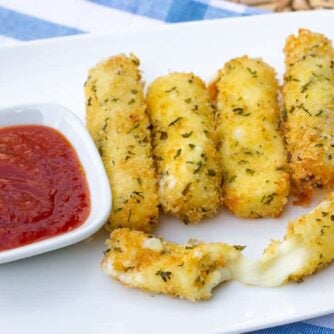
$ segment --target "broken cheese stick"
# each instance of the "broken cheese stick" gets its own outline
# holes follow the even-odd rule
[[[102,268],[105,273],[117,279],[127,286],[137,288],[156,293],[162,293],[194,301],[211,298],[211,290],[220,283],[231,279],[231,272],[228,264],[240,256],[239,245],[235,247],[220,243],[203,243],[178,245],[144,233],[123,228],[114,231],[107,242],[108,249],[102,262]]]
[[[332,193],[313,210],[309,213],[300,217],[288,224],[287,232],[283,241],[274,240],[269,244],[260,260],[251,260],[244,257],[234,263],[232,269],[234,278],[245,283],[260,286],[272,287],[281,285],[290,281],[301,281],[304,277],[309,276],[327,266],[334,260],[334,193]]]

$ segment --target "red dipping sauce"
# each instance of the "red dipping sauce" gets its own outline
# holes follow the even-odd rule
[[[88,216],[90,209],[90,197],[85,174],[75,151],[66,138],[56,130],[45,126],[28,125],[0,128],[0,250],[11,249],[73,230],[84,222]]]

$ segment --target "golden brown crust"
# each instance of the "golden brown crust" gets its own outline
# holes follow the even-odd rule
[[[313,274],[327,266],[334,260],[334,193],[332,193],[313,210],[309,213],[289,223],[284,241],[291,241],[295,244],[297,248],[304,250],[306,255],[301,267],[287,278],[287,281],[294,281],[299,282],[305,277]],[[276,255],[280,246],[284,242],[273,240],[264,252],[265,257],[271,258],[275,258]]]
[[[218,113],[217,124],[217,130],[220,142],[220,159],[222,166],[224,178],[223,191],[224,203],[236,216],[252,218],[269,216],[278,217],[287,201],[289,190],[289,175],[287,171],[287,159],[282,136],[279,129],[280,113],[277,100],[278,86],[274,70],[260,59],[252,59],[246,56],[229,61],[219,72],[216,81],[218,95],[216,100]]]
[[[211,105],[208,92],[202,80],[191,73],[172,73],[166,76],[158,78],[149,87],[147,98],[148,112],[152,121],[153,129],[154,154],[156,158],[160,178],[159,195],[160,203],[166,213],[170,213],[180,218],[185,222],[198,223],[202,218],[211,216],[216,213],[221,201],[221,192],[220,188],[221,172],[217,157],[216,142],[214,127],[214,111]]]
[[[238,248],[220,243],[214,243],[206,244],[201,242],[189,243],[184,245],[176,244],[140,232],[127,229],[117,229],[111,235],[107,243],[108,248],[105,253],[105,257],[102,262],[102,268],[104,272],[119,280],[125,285],[156,293],[162,293],[177,297],[184,298],[193,301],[211,298],[211,290],[217,285],[224,281],[231,279],[231,271],[226,267],[229,262],[237,259],[240,255]]]
[[[285,58],[286,68],[283,92],[286,113],[285,130],[285,136],[290,157],[290,167],[292,175],[294,190],[299,198],[298,203],[307,205],[315,188],[334,187],[334,50],[329,40],[324,36],[301,28],[297,36],[290,36],[287,40],[285,48]]]
[[[147,114],[139,68],[139,61],[133,54],[128,57],[124,55],[119,55],[110,58],[98,64],[90,70],[85,87],[87,106],[87,126],[101,154],[112,189],[113,201],[113,208],[109,221],[106,226],[109,230],[119,227],[128,227],[146,231],[150,231],[153,225],[158,221],[158,202],[156,178],[153,163],[151,144],[150,124]]]

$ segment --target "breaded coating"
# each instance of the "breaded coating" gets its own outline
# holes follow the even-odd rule
[[[257,260],[249,259],[242,256],[230,264],[233,279],[238,280],[244,283],[258,286],[273,287],[281,285],[285,283],[294,281],[298,282],[302,281],[304,277],[314,273],[330,264],[334,259],[334,192],[327,199],[323,201],[311,212],[289,223],[284,241],[275,240],[271,241],[261,258]]]
[[[87,126],[101,154],[112,189],[113,207],[109,221],[106,226],[110,230],[119,227],[126,227],[146,231],[150,231],[153,225],[158,221],[158,204],[157,185],[153,162],[151,143],[150,124],[148,118],[139,68],[139,61],[133,54],[128,57],[124,55],[119,55],[110,58],[98,64],[90,70],[85,87],[87,109]]]
[[[217,129],[219,141],[219,153],[224,177],[223,190],[224,203],[236,216],[249,218],[268,217],[278,217],[287,201],[289,190],[289,175],[287,171],[287,159],[282,136],[279,129],[280,121],[280,113],[277,100],[278,86],[274,70],[260,59],[254,59],[244,56],[230,61],[219,71],[215,84],[217,113]]]
[[[156,79],[149,88],[147,96],[148,111],[153,127],[153,139],[154,153],[157,163],[160,178],[159,189],[159,199],[165,213],[170,213],[180,218],[186,223],[196,223],[205,217],[209,217],[215,214],[221,202],[221,192],[220,188],[221,172],[217,157],[216,142],[214,127],[214,111],[211,105],[208,92],[202,80],[191,73],[173,73]]]
[[[102,264],[103,271],[130,287],[134,287],[153,292],[169,294],[194,301],[210,298],[212,289],[221,282],[236,280],[246,284],[267,287],[274,287],[293,281],[300,282],[305,277],[313,274],[330,264],[334,259],[334,193],[332,193],[313,210],[308,214],[304,215],[289,223],[284,241],[272,240],[259,259],[249,259],[241,254],[244,246],[231,246],[221,243],[189,243],[185,245],[174,244],[153,236],[123,228],[115,230],[107,241],[107,248]]]
[[[156,293],[161,293],[194,301],[211,298],[211,290],[220,283],[231,279],[231,273],[228,267],[229,262],[237,259],[240,255],[239,246],[231,246],[220,243],[190,243],[183,245],[175,244],[153,236],[123,228],[115,230],[106,243],[108,248],[105,252],[105,256],[102,262],[102,268],[105,273],[117,279],[127,286],[137,288]]]
[[[284,49],[286,67],[283,92],[286,114],[285,133],[290,159],[290,165],[294,187],[301,203],[307,203],[310,199],[314,189],[321,187],[334,187],[334,50],[330,41],[323,35],[315,33],[301,28],[297,37],[292,35],[288,38]]]
[[[313,210],[309,213],[289,223],[284,242],[277,241],[273,241],[266,250],[264,254],[267,258],[272,258],[276,256],[282,244],[288,242],[296,248],[302,249],[304,253],[303,260],[298,267],[287,279],[287,281],[301,281],[304,277],[314,273],[329,265],[334,259],[334,193],[332,193]]]

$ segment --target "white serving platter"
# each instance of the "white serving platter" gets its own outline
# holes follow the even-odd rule
[[[7,334],[72,333],[110,333],[114,334],[181,333],[204,334],[248,331],[304,319],[334,312],[334,265],[308,279],[303,284],[292,284],[273,289],[245,286],[236,282],[228,283],[215,290],[213,299],[206,302],[192,303],[163,296],[156,296],[136,290],[130,290],[103,274],[99,267],[106,235],[103,230],[79,244],[46,254],[0,266],[0,331]],[[334,11],[320,12],[266,15],[246,18],[228,19],[163,27],[150,31],[117,35],[83,36],[29,43],[19,46],[0,48],[0,108],[21,103],[47,102],[62,104],[84,119],[84,103],[83,86],[88,68],[103,58],[122,52],[134,52],[141,60],[144,80],[148,83],[157,76],[172,71],[192,71],[208,80],[213,78],[217,70],[230,58],[245,54],[260,57],[275,67],[281,79],[284,66],[282,49],[286,37],[301,27],[324,33],[333,40]],[[186,242],[190,237],[208,241],[222,241],[234,244],[248,245],[245,253],[253,257],[258,256],[270,239],[282,237],[288,220],[310,210],[289,205],[280,219],[240,220],[223,210],[214,218],[195,226],[186,226],[171,217],[162,217],[159,227],[153,232],[177,242]],[[320,195],[314,201],[313,206],[320,200]]]

